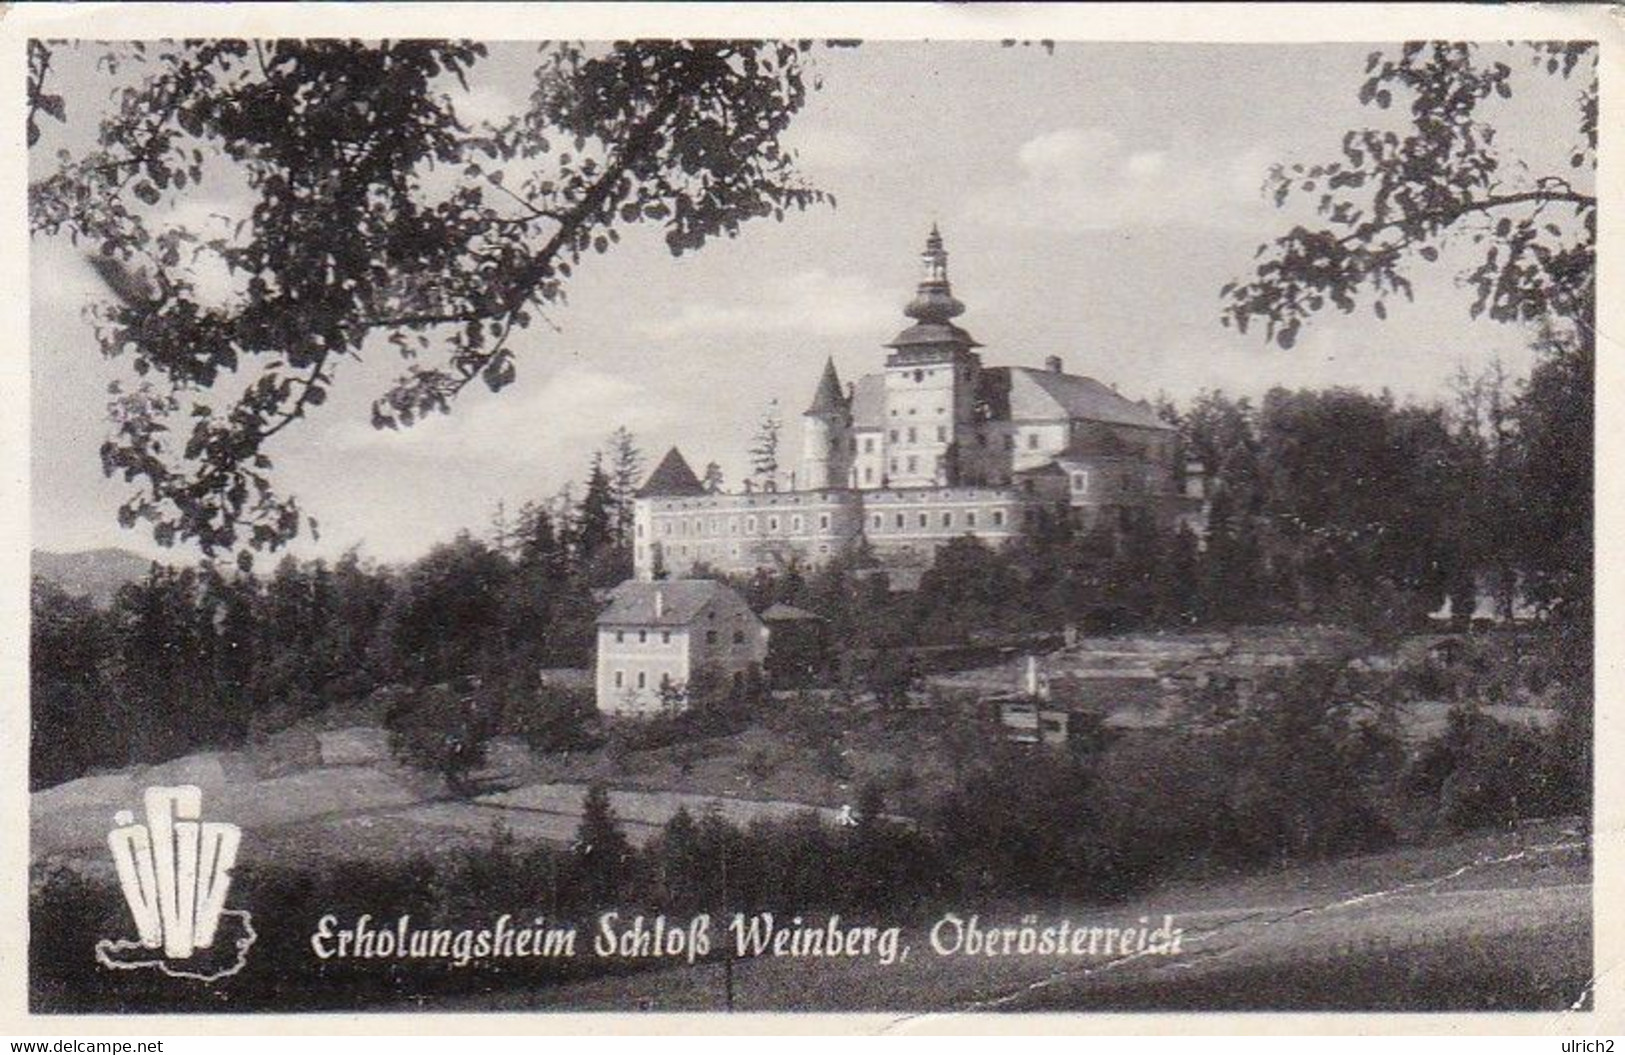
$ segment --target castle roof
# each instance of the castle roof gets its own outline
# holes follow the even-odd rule
[[[1085,420],[1167,431],[1171,428],[1148,407],[1129,400],[1093,378],[1054,371],[1019,367],[997,367],[982,370],[978,398],[988,405],[991,417],[996,420],[1047,420],[1052,419]]]
[[[858,428],[883,428],[885,413],[885,397],[884,374],[866,374],[859,379],[855,385],[851,408],[854,426]]]
[[[947,346],[966,348],[982,347],[965,330],[948,321],[927,321],[917,323],[903,330],[885,346],[902,351],[913,349]]]
[[[673,447],[668,451],[637,493],[637,497],[699,496],[707,493],[703,485],[677,448]]]
[[[846,400],[842,394],[838,375],[832,357],[827,359],[825,368],[811,404],[804,413],[807,416],[823,416],[833,414],[846,409]]]
[[[995,421],[1085,420],[1166,431],[1171,428],[1149,408],[1128,399],[1093,378],[1045,370],[1018,367],[990,367],[979,370],[976,400],[987,408],[988,419]],[[878,429],[886,426],[884,374],[868,374],[856,381],[851,408],[854,427],[861,429]]]
[[[610,592],[607,605],[596,620],[599,626],[681,626],[689,624],[714,598],[733,591],[724,584],[711,580],[694,579],[654,581],[629,580],[620,584]]]

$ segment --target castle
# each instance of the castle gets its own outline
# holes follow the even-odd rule
[[[997,547],[1035,524],[1041,510],[1064,510],[1082,530],[1115,526],[1140,513],[1165,526],[1181,521],[1200,524],[1201,476],[1176,465],[1175,432],[1143,401],[1133,402],[1095,379],[1066,373],[1059,357],[1038,368],[984,365],[975,339],[953,321],[966,310],[952,292],[943,240],[934,226],[922,255],[924,274],[904,313],[912,322],[889,343],[884,369],[843,388],[832,360],[827,363],[803,417],[800,464],[764,488],[735,493],[708,492],[676,447],[654,469],[636,499],[634,553],[637,578],[682,577],[699,564],[725,573],[821,564],[863,540],[889,570],[928,567],[937,547],[968,533]]]

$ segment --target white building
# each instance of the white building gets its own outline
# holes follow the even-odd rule
[[[669,687],[668,697],[683,692],[701,667],[708,667],[724,678],[739,679],[752,667],[760,667],[766,659],[768,630],[737,593],[722,583],[707,580],[629,581],[616,586],[597,622],[596,702],[600,712],[608,714],[658,714],[666,708],[661,686]]]

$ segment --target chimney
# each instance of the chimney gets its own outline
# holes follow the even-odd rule
[[[664,610],[664,601],[663,590],[657,588],[654,593],[654,615],[657,620],[663,618]]]
[[[1063,373],[1063,361],[1061,357],[1052,355],[1046,358],[1045,363],[1046,371],[1054,373]]]

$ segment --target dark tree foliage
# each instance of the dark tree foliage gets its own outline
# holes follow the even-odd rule
[[[393,429],[445,410],[473,382],[500,391],[517,376],[513,338],[561,303],[575,270],[611,248],[629,225],[657,224],[673,254],[690,252],[754,219],[805,208],[825,197],[800,181],[780,137],[807,97],[810,43],[723,40],[542,44],[532,92],[523,109],[498,123],[469,126],[458,117],[454,96],[488,57],[482,43],[433,41],[287,40],[138,41],[106,52],[99,64],[114,91],[89,153],[64,156],[29,186],[30,230],[82,244],[114,295],[95,314],[103,354],[128,357],[142,383],[117,393],[110,408],[115,434],[102,446],[103,469],[133,485],[119,517],[126,526],[147,520],[158,542],[193,541],[208,554],[280,547],[299,532],[304,514],[273,483],[269,440],[325,402],[346,361],[391,348],[407,361],[406,371],[373,405],[373,425]],[[205,186],[235,186],[253,203],[229,237],[211,237],[174,221],[168,209]],[[29,145],[49,149],[40,118],[75,119],[48,86],[57,44],[34,42],[29,48]],[[229,272],[233,294],[221,302],[200,291],[197,267],[205,262]]]
[[[1290,348],[1307,318],[1330,307],[1351,314],[1363,298],[1381,318],[1386,297],[1412,294],[1406,268],[1439,260],[1441,247],[1454,240],[1473,246],[1476,262],[1464,277],[1475,293],[1472,314],[1510,322],[1540,322],[1556,316],[1589,331],[1595,268],[1596,196],[1589,189],[1597,142],[1596,48],[1583,40],[1504,47],[1456,42],[1409,42],[1395,54],[1372,52],[1358,98],[1381,111],[1408,104],[1409,126],[1401,130],[1352,129],[1344,135],[1341,159],[1325,164],[1276,166],[1268,185],[1278,205],[1299,194],[1314,201],[1321,228],[1300,226],[1261,248],[1254,278],[1224,286],[1224,322],[1245,330],[1257,320],[1280,346]],[[1492,122],[1495,100],[1511,98],[1518,79],[1513,63],[1534,74],[1576,82],[1573,110],[1559,125],[1572,135],[1567,171],[1536,173],[1508,153]]]
[[[1344,136],[1341,159],[1326,164],[1277,166],[1269,182],[1278,205],[1297,195],[1314,201],[1319,226],[1298,226],[1263,247],[1252,278],[1225,285],[1223,322],[1243,330],[1260,321],[1268,338],[1290,348],[1307,319],[1330,308],[1350,314],[1364,301],[1381,318],[1392,296],[1411,296],[1410,268],[1432,266],[1447,248],[1459,246],[1472,262],[1459,277],[1473,293],[1470,314],[1536,328],[1544,359],[1513,407],[1491,401],[1485,461],[1456,467],[1454,477],[1517,493],[1511,530],[1496,531],[1484,522],[1508,511],[1508,504],[1477,508],[1474,528],[1453,543],[1454,560],[1495,574],[1505,613],[1519,588],[1554,616],[1589,618],[1592,562],[1592,445],[1595,291],[1597,99],[1596,46],[1588,41],[1501,45],[1411,41],[1396,53],[1372,52],[1358,98],[1381,110],[1406,106],[1409,121],[1399,130],[1352,129]],[[1552,126],[1568,137],[1567,165],[1550,172],[1533,167],[1496,133],[1495,108],[1532,75],[1572,85],[1572,109],[1554,117]],[[1518,463],[1509,464],[1503,429],[1511,423],[1521,432]],[[1462,602],[1474,592],[1460,566],[1445,573]]]
[[[581,818],[571,850],[574,865],[573,874],[580,896],[586,904],[607,907],[614,905],[620,892],[626,888],[636,864],[633,850],[610,803],[606,786],[595,782],[586,791]]]

